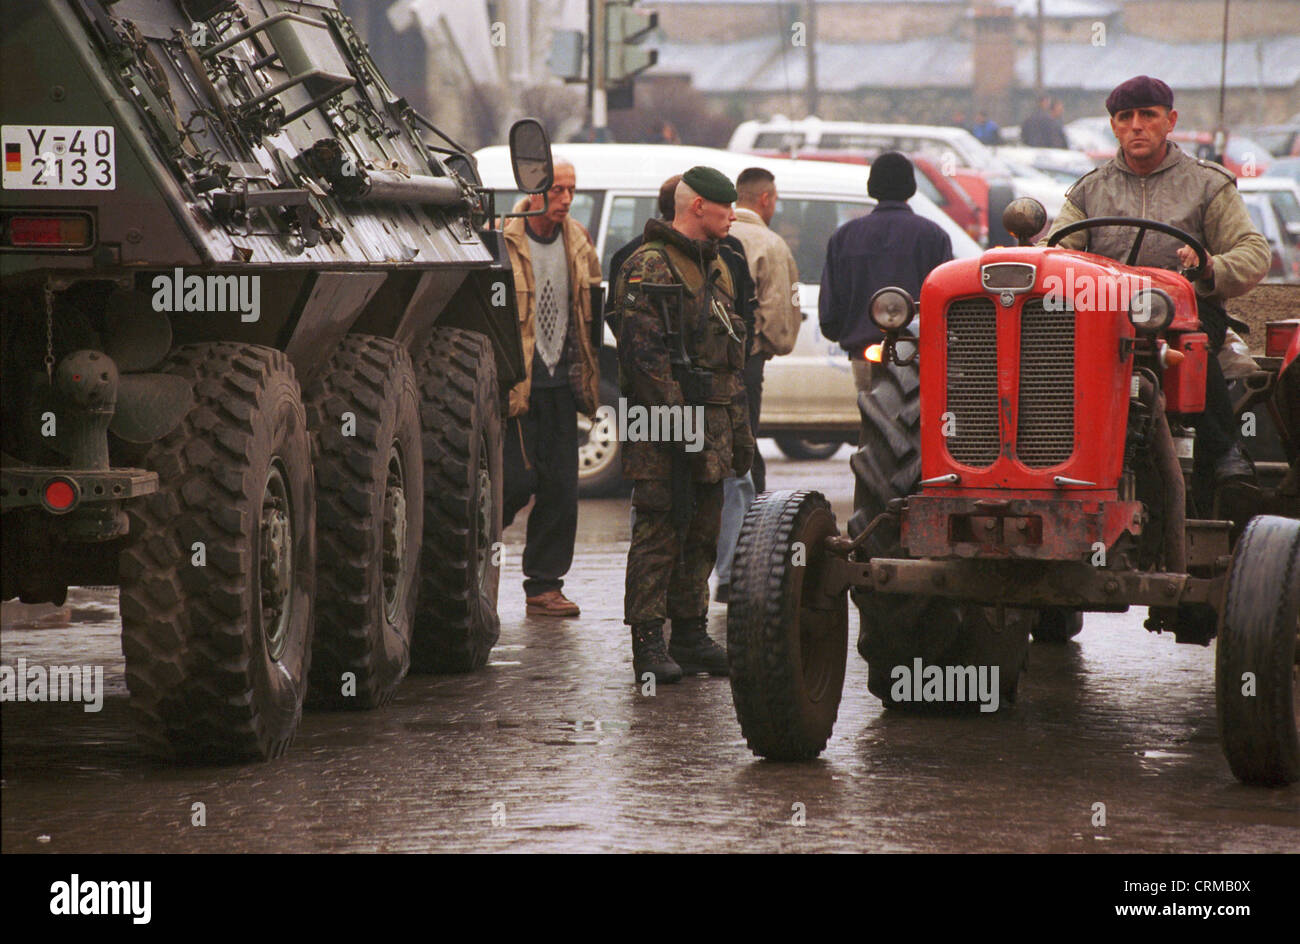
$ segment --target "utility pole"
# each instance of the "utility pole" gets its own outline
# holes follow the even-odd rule
[[[805,0],[805,21],[806,63],[807,73],[805,87],[806,111],[809,116],[815,115],[819,104],[819,93],[816,74],[816,0]]]
[[[1043,62],[1044,54],[1044,0],[1037,0],[1035,26],[1035,88],[1038,98],[1042,96],[1044,89]]]
[[[594,140],[604,141],[607,123],[607,105],[605,85],[606,69],[606,0],[589,0],[589,58],[588,109]]]
[[[1214,138],[1215,161],[1222,163],[1226,146],[1227,131],[1225,110],[1226,106],[1226,58],[1229,29],[1229,14],[1230,0],[1224,0],[1224,11],[1221,44],[1221,76],[1219,92],[1218,113],[1218,124]]]

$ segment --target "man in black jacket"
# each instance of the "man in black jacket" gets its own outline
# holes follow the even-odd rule
[[[939,225],[914,213],[906,202],[916,191],[915,173],[911,162],[899,152],[885,152],[871,165],[867,192],[879,202],[871,213],[842,225],[829,240],[819,299],[819,320],[823,336],[839,343],[850,357],[857,389],[870,392],[872,363],[865,360],[865,348],[883,338],[868,314],[870,298],[879,289],[890,285],[903,289],[918,301],[922,283],[932,269],[953,258],[950,239]]]

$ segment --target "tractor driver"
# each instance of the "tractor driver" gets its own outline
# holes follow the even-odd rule
[[[1208,252],[1208,264],[1194,283],[1201,323],[1210,340],[1204,412],[1196,419],[1195,482],[1203,499],[1225,483],[1254,480],[1254,469],[1237,442],[1235,419],[1227,386],[1217,356],[1231,322],[1221,302],[1249,291],[1268,271],[1271,253],[1264,237],[1255,231],[1230,171],[1216,163],[1191,157],[1167,138],[1178,122],[1170,86],[1158,79],[1140,74],[1118,85],[1105,101],[1119,149],[1114,159],[1080,178],[1067,193],[1065,206],[1055,220],[1052,231],[1088,217],[1119,216],[1151,219],[1178,227],[1198,239]],[[1078,232],[1061,241],[1067,248],[1090,251],[1122,262],[1126,258],[1137,232],[1125,227],[1107,227]],[[1137,264],[1175,270],[1196,265],[1196,252],[1173,237],[1147,230]]]

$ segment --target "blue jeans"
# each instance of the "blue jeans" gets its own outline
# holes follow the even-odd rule
[[[745,514],[755,497],[756,493],[751,473],[747,472],[745,476],[726,478],[723,483],[723,504],[715,570],[720,584],[729,584],[731,577],[731,569],[738,536]]]

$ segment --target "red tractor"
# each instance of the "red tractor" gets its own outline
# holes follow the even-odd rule
[[[822,751],[834,725],[844,681],[848,633],[846,590],[861,612],[860,652],[868,664],[868,689],[891,709],[989,710],[1014,699],[1030,638],[1061,643],[1080,631],[1083,611],[1122,612],[1134,605],[1149,607],[1147,629],[1206,646],[1217,637],[1216,690],[1223,747],[1234,775],[1248,783],[1279,784],[1300,780],[1295,681],[1300,593],[1300,320],[1269,324],[1269,354],[1238,408],[1262,410],[1282,439],[1286,463],[1268,463],[1278,475],[1197,501],[1191,490],[1194,416],[1204,409],[1208,350],[1192,286],[1183,274],[1132,265],[1147,231],[1166,233],[1193,247],[1205,265],[1205,250],[1191,235],[1152,220],[1107,218],[1083,220],[1057,234],[1049,248],[1026,245],[1046,220],[1033,201],[1016,201],[1004,220],[1022,244],[939,266],[921,289],[919,332],[908,330],[917,307],[905,291],[883,288],[871,301],[871,317],[886,334],[871,395],[861,396],[862,444],[853,458],[856,509],[842,537],[825,496],[810,490],[773,492],[755,502],[744,520],[734,564],[727,633],[734,704],[750,750],[776,760],[810,760]],[[1119,225],[1135,228],[1135,245],[1126,264],[1053,245],[1071,231]]]

